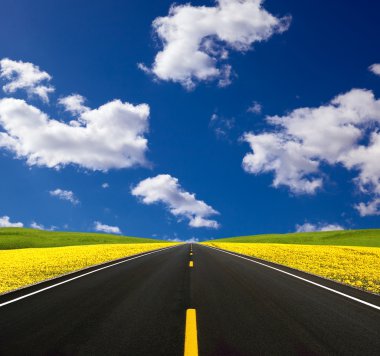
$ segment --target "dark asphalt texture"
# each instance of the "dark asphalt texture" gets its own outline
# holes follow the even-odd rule
[[[380,355],[380,311],[287,275],[228,254],[199,245],[193,245],[194,268],[189,268],[190,245],[181,245],[120,264],[61,285],[0,308],[0,355],[183,355],[184,346],[185,314],[187,308],[195,308],[197,312],[199,355]],[[380,306],[380,297],[297,271],[281,267],[285,270]],[[63,278],[0,296],[0,304],[11,299],[68,278]]]

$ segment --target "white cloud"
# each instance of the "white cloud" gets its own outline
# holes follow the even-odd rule
[[[132,195],[140,197],[144,204],[162,203],[167,206],[171,214],[180,218],[188,218],[190,227],[199,227],[218,228],[219,226],[217,221],[208,219],[209,216],[219,214],[218,212],[201,200],[197,200],[194,194],[184,191],[178,182],[178,179],[167,174],[162,174],[155,177],[146,179],[140,182],[137,186],[132,189]]]
[[[372,64],[368,69],[373,73],[376,75],[380,76],[380,63],[375,63],[377,64]]]
[[[260,114],[262,111],[262,105],[259,103],[255,101],[253,101],[251,105],[247,110],[247,112],[249,112],[255,114]]]
[[[288,186],[292,192],[299,193],[313,194],[324,185],[323,174],[321,165],[339,165],[353,171],[357,174],[355,181],[361,192],[380,197],[380,162],[379,158],[380,150],[380,100],[376,100],[372,91],[361,89],[354,89],[336,97],[329,103],[316,108],[303,108],[297,109],[282,117],[276,116],[267,118],[268,123],[275,129],[260,134],[246,133],[243,138],[250,145],[253,152],[247,154],[243,160],[243,167],[247,172],[256,174],[274,172],[273,186],[277,187],[281,185]],[[366,212],[374,212],[373,207]],[[365,205],[361,205],[363,213]]]
[[[85,99],[84,97],[78,94],[73,94],[68,96],[58,99],[58,103],[64,107],[65,111],[67,111],[74,115],[79,115],[91,109],[84,105]]]
[[[215,6],[211,7],[201,6],[193,6],[189,4],[171,6],[168,16],[156,18],[153,23],[153,28],[163,44],[163,49],[156,55],[154,63],[150,70],[142,64],[137,65],[145,72],[152,72],[158,79],[182,83],[181,84],[189,89],[193,88],[197,82],[205,80],[219,80],[219,85],[224,86],[230,84],[231,67],[227,62],[230,50],[245,52],[252,48],[253,43],[268,40],[274,33],[280,33],[287,30],[290,23],[290,17],[277,18],[262,8],[262,0],[217,0]]]
[[[51,80],[51,76],[46,72],[40,70],[38,66],[28,62],[16,61],[6,58],[0,60],[0,77],[9,82],[2,87],[5,93],[13,93],[20,89],[24,89],[29,96],[35,95],[41,98],[45,102],[49,102],[49,94],[53,92],[55,88],[46,83]]]
[[[325,224],[319,223],[321,224],[314,224],[306,223],[302,225],[296,225],[296,232],[307,232],[326,231],[337,231],[344,230],[344,229],[341,225],[335,224]]]
[[[80,202],[72,191],[64,190],[58,188],[49,192],[51,196],[59,198],[59,199],[68,201],[75,205],[79,204]]]
[[[218,115],[215,113],[213,113],[210,119],[210,123],[211,122],[218,120]]]
[[[110,185],[109,184],[105,182],[106,183],[104,183],[101,185],[103,189],[106,189],[110,187]]]
[[[175,242],[190,243],[197,243],[199,242],[199,238],[193,237],[190,238],[185,240],[182,240],[178,238],[168,239],[167,241]]]
[[[115,234],[121,234],[121,232],[120,228],[116,226],[112,226],[104,224],[98,221],[97,220],[94,224],[94,227],[96,231],[108,233]]]
[[[31,228],[41,230],[45,230],[45,229],[44,225],[40,224],[36,223],[38,222],[33,221],[30,226]]]
[[[201,227],[214,228],[219,228],[219,224],[214,220],[206,219],[204,217],[200,216],[195,216],[190,219],[189,226],[197,228]],[[196,201],[199,202],[204,203],[201,201]],[[209,206],[206,207],[210,208]]]
[[[247,172],[256,174],[274,171],[275,175],[273,183],[275,187],[282,185],[287,185],[293,192],[300,193],[314,193],[317,188],[321,187],[323,181],[319,178],[304,178],[318,171],[318,163],[310,159],[303,154],[303,149],[302,144],[288,139],[280,134],[265,133],[257,135],[249,133],[244,135],[244,140],[249,143],[253,152],[246,155],[243,160],[243,167]]]
[[[362,202],[356,205],[355,207],[359,213],[361,217],[367,216],[380,215],[380,197],[372,200],[367,203]]]
[[[337,231],[344,230],[344,227],[340,226],[342,225],[334,224],[326,224],[328,225],[323,225],[319,227],[319,231]]]
[[[24,226],[23,223],[19,222],[13,223],[10,221],[10,217],[8,216],[3,216],[1,217],[0,218],[0,227],[22,227]]]
[[[57,226],[51,225],[53,226],[47,227],[46,227],[42,224],[36,223],[38,222],[33,221],[30,225],[31,228],[40,230],[44,230],[53,231],[57,229]]]
[[[46,166],[50,168],[58,168],[70,164],[74,164],[87,169],[106,171],[112,168],[126,168],[137,165],[146,165],[147,140],[144,136],[148,129],[149,106],[145,104],[135,106],[129,103],[118,100],[114,100],[103,105],[96,109],[82,111],[79,117],[68,124],[48,117],[44,112],[22,100],[11,98],[0,99],[0,124],[5,132],[0,132],[0,146],[14,153],[17,157],[26,159],[28,165]],[[74,110],[71,105],[70,110]]]
[[[143,63],[137,63],[137,68],[144,72],[145,73],[150,74],[151,72],[150,68],[148,67]]]

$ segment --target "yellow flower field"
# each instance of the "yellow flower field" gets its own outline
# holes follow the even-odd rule
[[[274,262],[308,272],[334,280],[374,293],[380,294],[380,248],[368,247],[358,247],[336,246],[282,244],[252,243],[204,243],[207,245],[247,255]]]
[[[144,252],[174,245],[170,243],[140,243],[138,244],[106,244],[64,247],[19,249],[9,250],[0,250],[0,293],[2,293],[54,277],[93,265]]]

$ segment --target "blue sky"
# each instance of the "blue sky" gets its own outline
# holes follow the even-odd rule
[[[373,1],[320,1],[316,2],[268,0],[263,3],[253,0],[193,1],[189,4],[179,1],[171,12],[172,1],[81,1],[3,0],[0,16],[0,59],[2,63],[0,118],[0,162],[2,177],[0,188],[0,224],[21,223],[28,228],[32,223],[61,230],[90,231],[118,228],[126,235],[185,240],[195,238],[201,240],[218,237],[332,228],[379,228],[380,194],[380,144],[376,141],[380,120],[380,67],[369,67],[380,62],[378,42],[380,27],[377,16],[380,6]],[[57,131],[27,126],[33,121],[31,108],[62,125]],[[96,125],[102,121],[103,132],[97,136],[91,131],[85,140],[77,129],[89,127],[86,117]],[[8,86],[21,74],[30,75],[30,68],[45,74],[40,81],[29,77],[16,87]],[[41,87],[54,87],[54,91],[42,96]],[[201,41],[197,49],[204,57],[197,57],[193,47],[197,40]],[[80,105],[76,109],[63,102],[67,98]],[[279,116],[277,124],[267,120]],[[187,22],[195,25],[185,32]],[[242,15],[242,24],[233,18]],[[19,64],[30,63],[29,69]],[[248,17],[250,11],[258,16]]]

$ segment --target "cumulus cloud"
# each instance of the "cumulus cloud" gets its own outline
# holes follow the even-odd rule
[[[103,189],[106,189],[110,187],[109,183],[105,183],[107,182],[104,183],[101,185]]]
[[[94,224],[95,231],[108,233],[115,234],[121,234],[121,232],[120,228],[116,226],[112,226],[104,224],[98,221],[97,220]]]
[[[251,105],[247,110],[247,112],[249,112],[255,114],[260,114],[262,111],[262,105],[259,103],[255,101],[253,101]]]
[[[183,190],[178,181],[178,179],[167,174],[162,174],[155,177],[145,179],[132,189],[132,195],[141,198],[141,201],[145,204],[163,203],[167,206],[171,214],[179,218],[185,218],[189,220],[189,226],[194,227],[199,227],[218,228],[219,226],[218,222],[207,218],[210,216],[219,214],[219,213],[203,201],[197,200],[195,194],[190,193]]]
[[[84,105],[85,99],[84,97],[78,94],[73,94],[68,96],[58,99],[58,103],[64,107],[65,111],[67,111],[74,115],[79,115],[91,109]]]
[[[23,223],[19,222],[16,222],[14,223],[10,221],[10,217],[8,216],[4,216],[0,217],[0,227],[22,227],[24,226]]]
[[[64,190],[58,188],[49,192],[51,196],[59,198],[59,199],[68,201],[75,205],[79,204],[80,202],[72,191]]]
[[[367,216],[380,215],[380,197],[378,197],[366,203],[362,202],[356,205],[355,206],[361,217]]]
[[[148,130],[149,106],[145,104],[135,105],[118,100],[114,100],[103,105],[96,109],[84,109],[82,99],[72,96],[61,100],[69,111],[74,112],[80,116],[68,124],[49,117],[46,113],[22,100],[11,98],[0,99],[0,125],[4,131],[0,133],[0,147],[7,149],[15,154],[17,158],[26,159],[28,165],[45,166],[51,168],[59,168],[69,164],[73,164],[88,169],[106,171],[112,168],[126,168],[134,166],[147,164],[145,156],[148,142],[144,135]]]
[[[337,231],[344,230],[344,229],[341,225],[335,224],[325,224],[321,223],[317,224],[306,223],[301,225],[296,225],[296,232],[307,232],[326,231]]]
[[[368,69],[373,73],[376,75],[380,76],[380,63],[375,63],[377,64],[372,64]]]
[[[380,199],[380,162],[379,158],[380,150],[380,100],[376,99],[372,91],[361,89],[353,89],[348,92],[337,96],[329,103],[316,108],[303,108],[297,109],[282,117],[277,116],[267,117],[267,122],[273,127],[272,131],[255,134],[251,132],[245,134],[243,138],[250,145],[252,152],[247,154],[243,160],[243,169],[249,173],[258,174],[272,172],[274,176],[273,184],[275,188],[281,185],[286,186],[295,193],[313,194],[324,185],[322,165],[339,165],[357,174],[355,181],[361,192]],[[372,205],[361,204],[358,208],[362,215],[375,214],[379,206],[376,199]]]
[[[168,16],[156,18],[153,23],[153,28],[158,37],[162,42],[163,48],[156,56],[151,69],[140,63],[139,68],[146,72],[150,72],[162,80],[177,82],[189,89],[193,88],[199,81],[210,80],[218,80],[221,87],[229,84],[232,70],[227,61],[230,50],[242,52],[250,50],[255,42],[261,42],[270,38],[273,34],[282,32],[287,30],[290,23],[290,17],[277,18],[265,10],[262,6],[262,0],[217,0],[215,6],[210,7],[202,6],[193,6],[189,4],[171,6]]]
[[[8,82],[3,88],[4,92],[9,93],[13,93],[21,89],[25,90],[29,96],[38,96],[45,102],[49,102],[49,94],[54,91],[54,87],[53,87],[47,83],[51,80],[51,76],[47,72],[39,70],[41,69],[32,63],[12,60],[7,58],[0,60],[0,78],[2,78]]]

